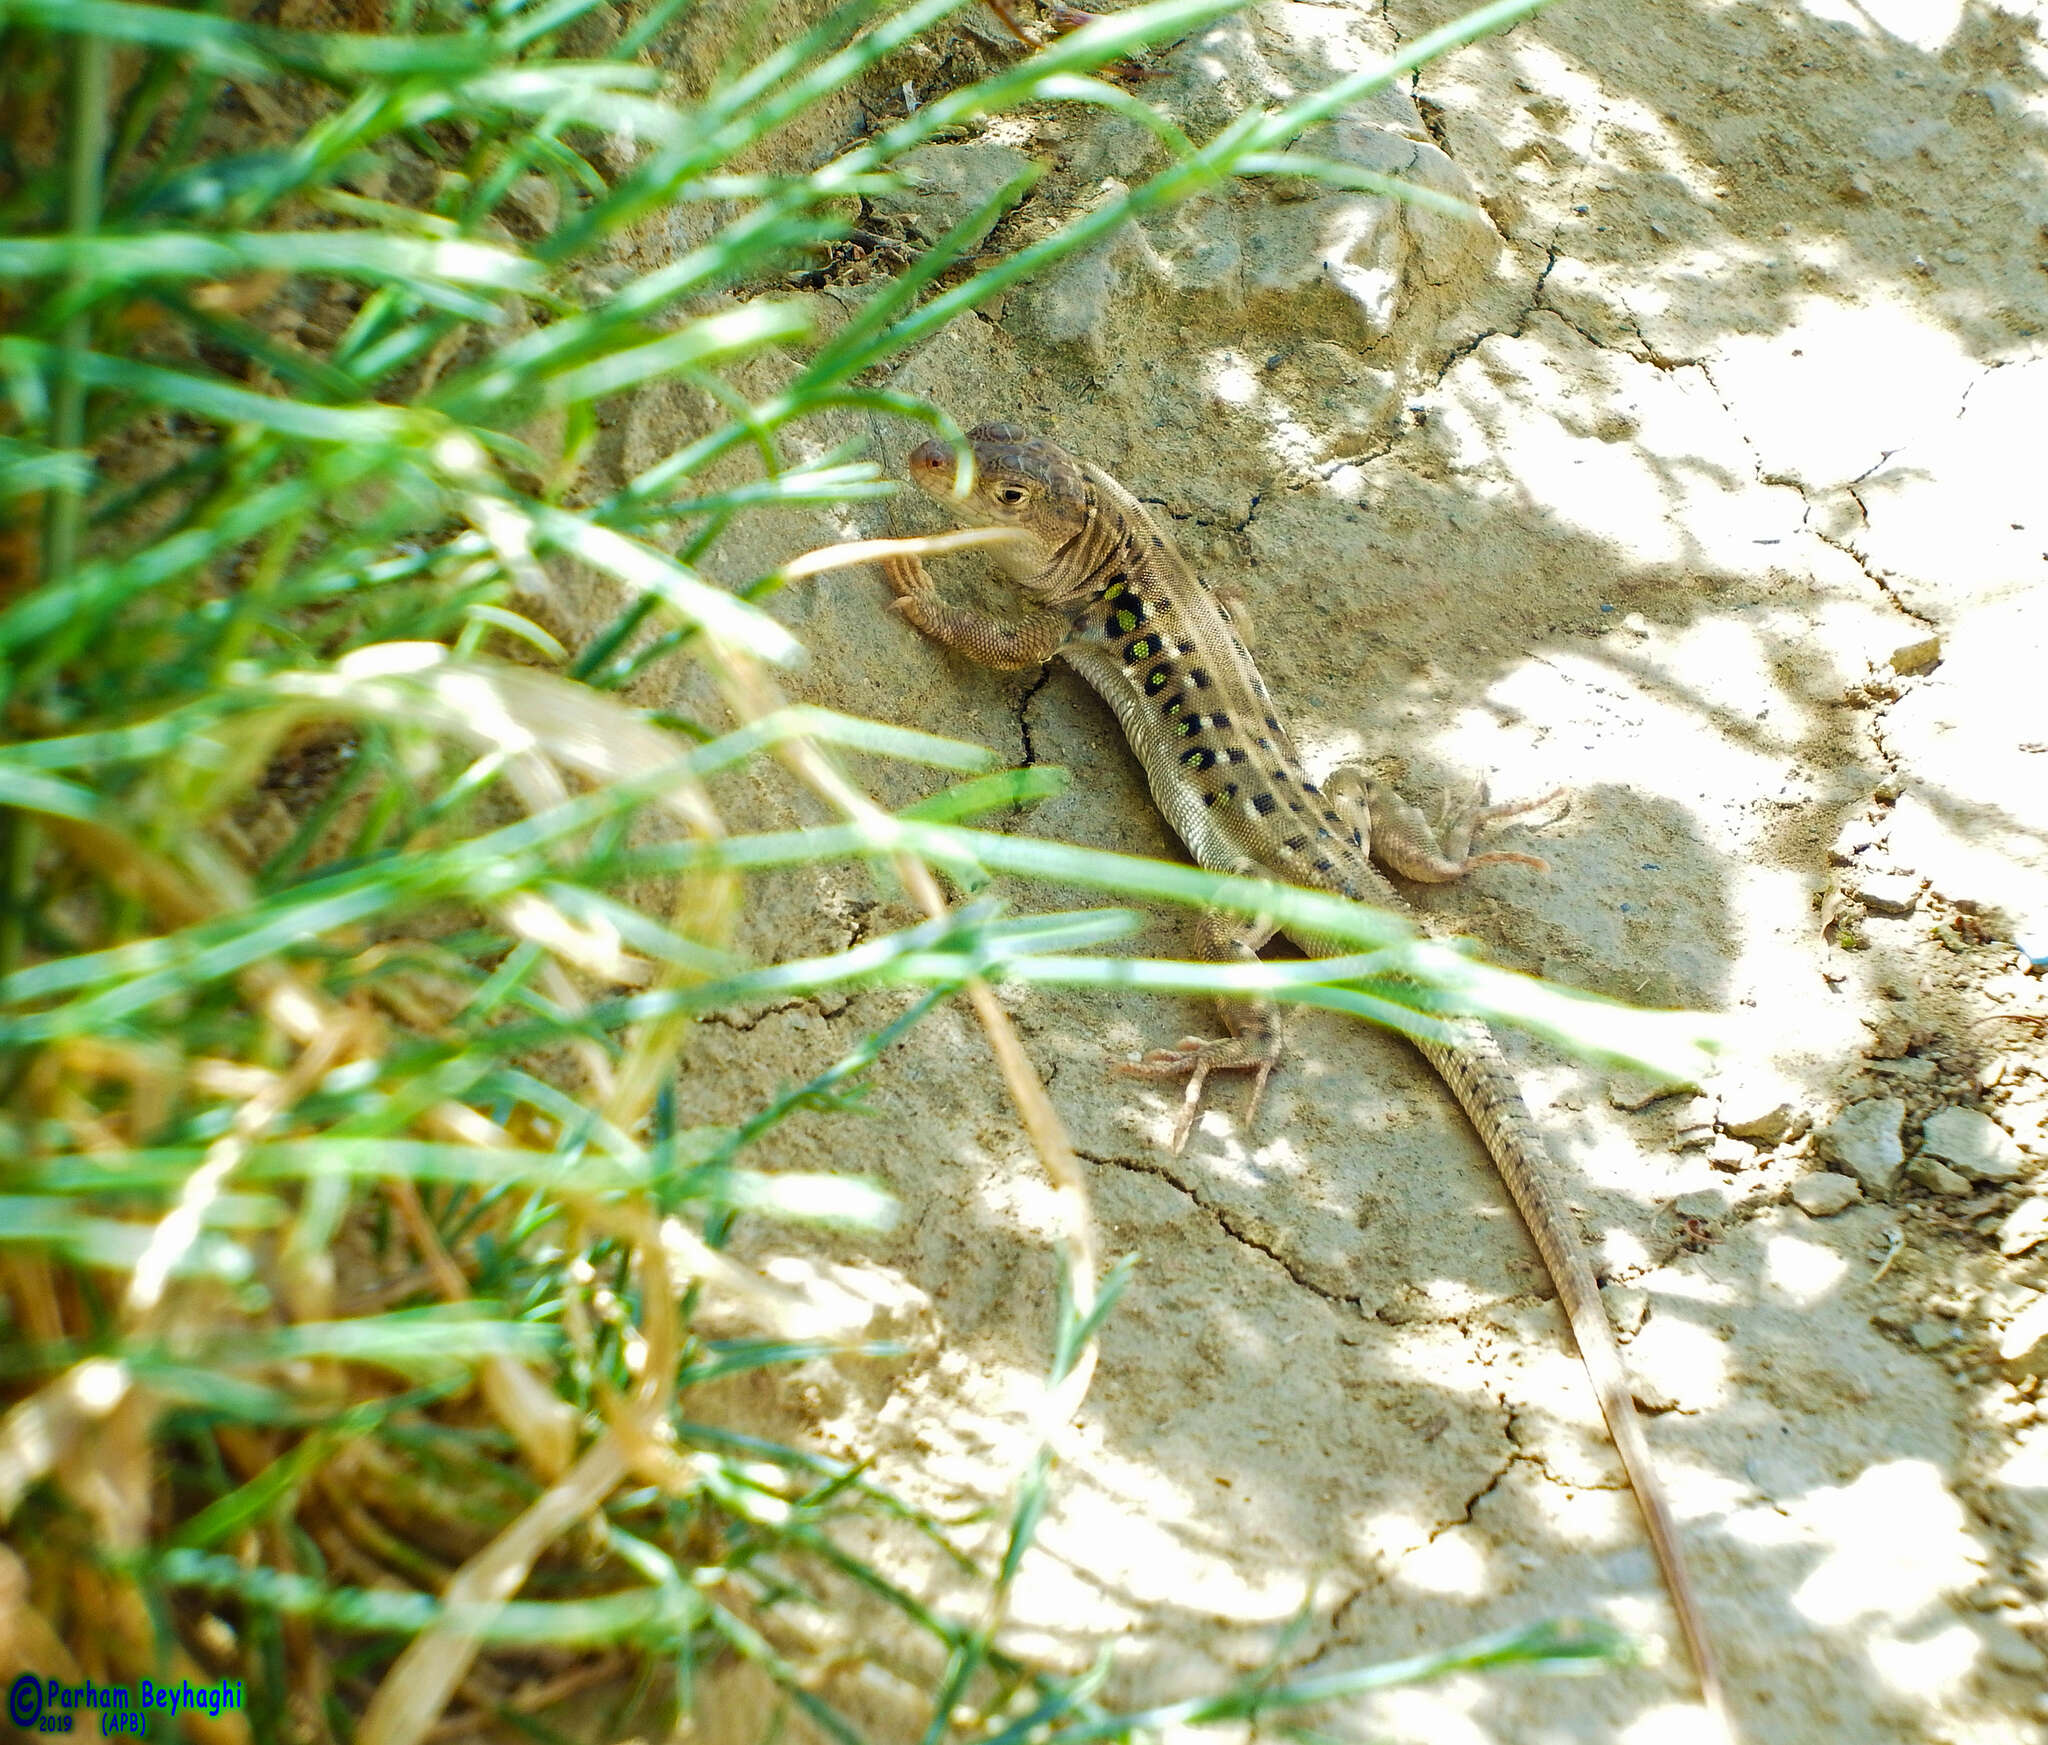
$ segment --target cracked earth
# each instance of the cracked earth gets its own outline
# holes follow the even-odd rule
[[[2040,6],[1932,0],[1565,0],[1530,26],[1458,54],[1299,144],[1476,200],[1483,225],[1306,185],[1239,187],[1141,226],[944,331],[888,385],[1047,430],[1166,511],[1192,561],[1246,589],[1262,667],[1314,766],[1363,756],[1419,798],[1487,776],[1502,797],[1569,787],[1569,815],[1514,839],[1552,869],[1493,868],[1415,901],[1509,965],[1627,1000],[1723,1013],[1731,1043],[1718,1079],[1672,1093],[1510,1042],[1608,1290],[1749,1741],[2048,1741],[2048,983],[2029,963],[2048,956],[2048,500],[2040,465],[2048,376],[2048,59]],[[1014,1601],[1007,1646],[1077,1670],[1115,1641],[1114,1702],[1181,1698],[1264,1662],[1335,1669],[1561,1613],[1600,1612],[1651,1644],[1648,1664],[1588,1680],[1459,1679],[1320,1717],[1330,1735],[1400,1741],[1683,1741],[1690,1683],[1637,1519],[1539,1265],[1478,1144],[1427,1067],[1399,1041],[1319,1014],[1290,1020],[1292,1053],[1249,1134],[1225,1085],[1181,1158],[1164,1152],[1174,1093],[1108,1074],[1106,1061],[1213,1025],[1197,1006],[1039,992],[1005,995],[1084,1155],[1107,1250],[1139,1258]],[[881,1245],[819,1251],[902,1359],[812,1367],[797,1387],[732,1403],[850,1455],[948,1518],[1000,1503],[1025,1451],[1053,1313],[1052,1204],[969,1020],[944,1009],[889,1058],[864,1123],[799,1117],[770,1140],[769,1164],[869,1170],[902,1200],[903,1224]],[[777,603],[813,652],[803,697],[1068,767],[1072,789],[1003,827],[1136,852],[1178,855],[1105,709],[1072,673],[995,675],[947,658],[887,612],[879,579],[853,573]],[[1444,21],[1445,8],[1391,0],[1381,7],[1272,3],[1157,55],[1139,92],[1201,137],[1240,107],[1305,91]],[[1023,243],[1157,163],[1147,134],[1077,106],[1024,115],[937,147],[870,219],[932,237],[1029,158],[1050,169],[989,245]],[[745,1015],[701,1031],[681,1089],[691,1119],[816,1071],[901,1007],[882,994]],[[857,872],[829,871],[767,886],[749,921],[786,957],[910,918]],[[791,519],[721,549],[738,580],[808,541],[931,525],[909,502],[822,524]],[[912,1710],[873,1667],[827,1691],[893,1737]],[[1988,1116],[2007,1149],[1944,1159],[1924,1123],[1953,1109]],[[673,413],[650,403],[614,434],[626,469],[672,446]],[[942,1598],[945,1568],[882,1535],[866,1550]],[[890,69],[891,84],[990,50],[965,35]],[[964,563],[941,574],[957,598],[1002,602],[1002,583]],[[848,423],[886,462],[897,467],[915,432]],[[931,782],[877,767],[875,791],[902,804]],[[767,781],[732,809],[788,817]],[[858,290],[825,289],[820,319],[844,320]],[[1143,948],[1178,951],[1177,922],[1161,916]]]

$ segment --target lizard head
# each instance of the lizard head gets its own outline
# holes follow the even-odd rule
[[[1089,513],[1089,491],[1080,465],[1059,446],[1006,423],[987,423],[967,433],[976,464],[973,486],[965,499],[954,496],[955,464],[953,449],[939,440],[922,443],[908,458],[911,483],[946,506],[961,520],[982,524],[1015,527],[1032,534],[1047,556],[1085,528]]]

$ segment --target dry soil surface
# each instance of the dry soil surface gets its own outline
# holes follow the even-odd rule
[[[2048,491],[2048,13],[2020,0],[1565,0],[1531,25],[1454,55],[1301,146],[1477,198],[1485,225],[1304,185],[1237,186],[1140,228],[943,332],[890,380],[971,421],[1014,419],[1107,466],[1169,519],[1193,561],[1246,590],[1264,669],[1312,762],[1373,761],[1419,798],[1487,776],[1502,797],[1567,787],[1569,815],[1518,836],[1551,870],[1499,866],[1415,900],[1509,965],[1629,1000],[1725,1013],[1732,1044],[1718,1079],[1665,1097],[1516,1039],[1510,1046],[1610,1292],[1746,1737],[1761,1742],[2048,1741],[2048,1077]],[[1076,1669],[1113,1641],[1118,1703],[1202,1693],[1277,1653],[1288,1669],[1340,1669],[1553,1614],[1591,1611],[1668,1644],[1665,1596],[1541,1267],[1474,1136],[1423,1062],[1399,1039],[1324,1015],[1290,1020],[1291,1056],[1252,1132],[1222,1086],[1183,1156],[1165,1150],[1175,1092],[1107,1072],[1113,1058],[1214,1024],[1205,1008],[1100,995],[1005,995],[1083,1157],[1107,1249],[1140,1257],[1011,1603],[1008,1646]],[[877,1173],[904,1207],[892,1238],[815,1257],[911,1356],[812,1368],[774,1407],[947,1517],[1005,1499],[1028,1448],[1053,1311],[1052,1200],[969,1015],[944,1010],[884,1063],[869,1120],[791,1123],[764,1161]],[[807,700],[951,734],[1073,771],[1071,791],[1002,827],[1173,856],[1110,714],[1071,672],[991,674],[938,651],[892,614],[871,570],[806,584],[777,603],[814,655],[793,687]],[[1319,1721],[1335,1736],[1405,1741],[1680,1741],[1694,1736],[1688,1667],[1675,1644],[1647,1665],[1590,1679],[1463,1678],[1348,1705]],[[1318,86],[1450,16],[1433,2],[1267,4],[1154,56],[1137,91],[1200,137],[1236,110]],[[1127,120],[1066,106],[931,148],[869,222],[929,237],[1029,158],[1049,168],[990,245],[1023,243],[1161,161]],[[826,1065],[903,1002],[881,993],[730,1014],[700,1030],[682,1086],[702,1119]],[[839,946],[910,913],[852,870],[771,886],[751,918],[784,952]],[[763,531],[721,553],[737,581],[777,543],[936,526],[924,504]],[[610,434],[623,468],[671,448],[683,402],[645,399]],[[873,1666],[827,1686],[889,1737],[917,1722]],[[882,1536],[871,1549],[941,1596],[944,1572]],[[963,38],[902,63],[915,82],[985,47]],[[901,802],[930,780],[878,768],[875,791]],[[893,469],[915,433],[862,426]],[[964,563],[945,584],[988,601],[1001,589]],[[1141,944],[1173,955],[1181,921],[1163,914]],[[865,294],[851,282],[816,293],[829,319]]]

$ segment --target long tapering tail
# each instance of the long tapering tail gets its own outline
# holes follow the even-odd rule
[[[1421,1042],[1422,1050],[1460,1101],[1491,1154],[1555,1284],[1611,1436],[1630,1481],[1698,1677],[1705,1705],[1731,1739],[1718,1673],[1676,1524],[1653,1465],[1621,1356],[1577,1227],[1553,1186],[1551,1160],[1496,1039],[1482,1023],[1466,1021],[1458,1046]]]

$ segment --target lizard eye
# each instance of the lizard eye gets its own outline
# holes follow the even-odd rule
[[[1008,506],[1016,506],[1026,499],[1027,493],[1023,487],[1013,484],[1000,486],[994,493],[998,501]]]

